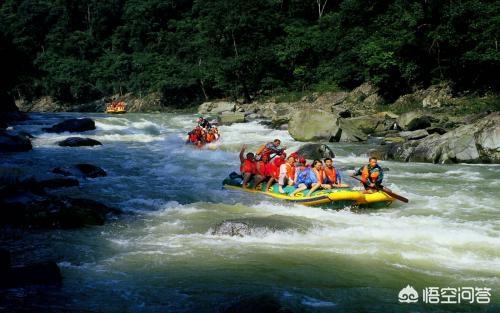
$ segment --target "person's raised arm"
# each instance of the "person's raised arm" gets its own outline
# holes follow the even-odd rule
[[[245,151],[247,147],[246,143],[245,145],[244,143],[241,149],[239,154],[240,162],[243,163],[245,159],[244,154]]]

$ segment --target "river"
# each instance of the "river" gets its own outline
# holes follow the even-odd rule
[[[33,151],[0,156],[2,169],[21,168],[22,174],[49,177],[51,168],[79,163],[92,163],[108,171],[108,177],[83,180],[80,186],[56,191],[70,196],[91,198],[122,209],[127,213],[101,226],[75,230],[32,231],[9,243],[19,263],[51,258],[59,263],[64,279],[63,287],[39,289],[11,289],[3,293],[5,310],[20,305],[30,308],[51,308],[56,311],[143,312],[220,312],[239,299],[266,294],[278,300],[284,307],[303,312],[368,312],[467,311],[500,312],[500,192],[500,165],[440,165],[381,161],[386,169],[385,182],[388,187],[410,199],[409,204],[397,203],[382,209],[360,209],[327,210],[283,203],[276,200],[221,188],[222,179],[239,168],[238,151],[243,143],[248,143],[253,151],[262,143],[278,138],[293,151],[299,146],[286,131],[268,129],[256,122],[219,127],[223,137],[217,150],[197,149],[183,144],[186,132],[194,125],[195,114],[129,114],[117,116],[85,114],[95,120],[97,129],[81,135],[101,141],[104,146],[77,148],[58,147],[55,143],[71,135],[45,133],[40,129],[65,119],[83,114],[58,113],[54,114],[30,114],[31,119],[14,128],[34,134]],[[486,287],[491,289],[491,304],[423,304],[422,290],[427,287]],[[367,145],[333,143],[336,168],[351,169],[366,162]],[[228,219],[252,222],[255,228],[250,236],[236,237],[212,235],[214,225]],[[417,304],[398,303],[398,292],[408,285],[414,287],[421,297]]]

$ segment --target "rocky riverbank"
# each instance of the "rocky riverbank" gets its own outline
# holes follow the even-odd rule
[[[473,102],[464,97],[454,97],[450,87],[446,85],[437,85],[402,96],[391,104],[385,104],[376,87],[367,83],[349,92],[329,92],[321,94],[313,94],[295,102],[278,102],[273,99],[267,101],[248,104],[224,101],[206,102],[199,106],[198,113],[217,117],[221,125],[258,119],[268,119],[270,127],[286,129],[296,141],[343,142],[366,142],[370,138],[380,141],[380,148],[368,152],[382,159],[442,163],[500,163],[500,125],[497,112],[486,110],[475,114],[467,113],[474,111]],[[493,103],[494,111],[499,108],[500,103]]]

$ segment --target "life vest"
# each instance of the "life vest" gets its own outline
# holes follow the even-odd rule
[[[272,153],[276,153],[276,151],[269,148],[268,149],[268,145],[274,147],[274,145],[271,141],[270,143],[264,144],[260,146],[256,153],[256,154],[261,156],[261,158],[265,158],[270,159],[270,157]],[[278,148],[277,150],[279,150]]]
[[[242,163],[240,167],[241,174],[242,173],[250,173],[254,174],[255,172],[256,167],[255,166],[255,162],[251,160],[245,159]]]
[[[290,163],[285,163],[286,169],[286,175],[288,179],[293,180],[295,179],[295,166],[288,164]]]
[[[189,133],[189,140],[190,142],[194,143],[198,141],[198,137],[195,133],[191,133],[190,135]]]
[[[206,140],[208,143],[212,142],[216,140],[215,135],[212,133],[208,133],[206,136]]]
[[[256,162],[256,174],[260,175],[265,177],[268,176],[267,165],[268,164],[261,160],[260,160]]]
[[[269,172],[271,176],[277,180],[278,180],[279,177],[280,167],[285,161],[281,158],[277,157],[279,158],[275,158],[272,162],[268,163],[269,167]]]
[[[369,183],[374,183],[377,179],[380,173],[379,171],[369,172],[371,171],[367,168],[369,167],[365,165],[362,170],[361,176],[361,180],[363,184],[367,184],[369,180],[371,182]]]
[[[265,150],[266,144],[262,144],[257,150],[256,153],[257,155],[261,155],[264,150]]]
[[[320,184],[323,184],[323,170],[319,170],[319,171],[313,168],[312,170],[314,173],[316,177],[316,182]]]
[[[337,182],[337,173],[335,168],[334,167],[330,168],[325,166],[324,171],[326,177],[331,184],[336,184]]]

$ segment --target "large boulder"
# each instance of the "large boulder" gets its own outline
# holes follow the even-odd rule
[[[62,141],[58,142],[58,145],[64,147],[70,147],[89,146],[102,145],[102,143],[96,140],[90,138],[74,137],[69,137]]]
[[[386,119],[376,115],[366,115],[362,116],[345,119],[342,120],[343,122],[351,124],[355,128],[360,130],[366,134],[372,134],[377,131],[385,130],[386,127],[384,123]]]
[[[90,130],[96,130],[95,124],[93,120],[89,118],[75,118],[73,119],[69,119],[54,125],[49,128],[43,128],[45,131],[53,133],[70,132],[82,132]]]
[[[198,113],[203,114],[218,114],[224,112],[234,112],[236,107],[236,103],[235,102],[225,101],[214,101],[212,102],[205,102],[200,105],[198,109]]]
[[[290,134],[295,140],[302,141],[307,141],[324,140],[329,141],[338,133],[337,118],[333,113],[317,109],[305,109],[294,113],[289,123],[288,130]]]
[[[402,129],[410,131],[427,128],[431,126],[431,118],[422,112],[418,111],[409,111],[411,112],[404,113],[399,116],[397,120],[397,123]]]
[[[465,125],[442,135],[435,133],[426,137],[419,141],[409,142],[403,145],[396,157],[398,159],[409,161],[416,161],[440,163],[500,163],[500,115],[497,113],[493,113],[471,125]]]
[[[315,159],[334,158],[335,156],[334,152],[326,145],[324,144],[316,144],[312,143],[310,144],[306,144],[301,146],[296,152],[298,155],[307,159]]]
[[[32,149],[32,145],[30,140],[27,136],[18,134],[14,134],[7,131],[0,130],[0,152],[17,152],[28,151]]]
[[[339,142],[361,142],[367,140],[367,136],[364,132],[359,129],[355,123],[351,123],[350,119],[338,119],[338,131],[334,136],[332,141]]]
[[[230,125],[234,123],[243,123],[246,121],[244,113],[236,112],[225,112],[219,115],[218,116],[218,123],[221,125]]]

